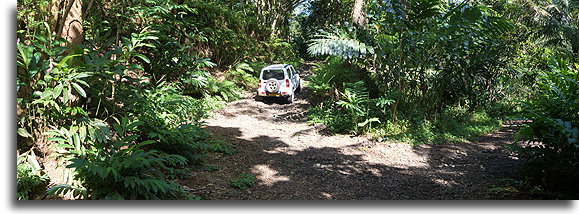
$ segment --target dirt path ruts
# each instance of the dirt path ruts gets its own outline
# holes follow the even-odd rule
[[[492,191],[492,187],[497,186],[502,178],[515,171],[520,161],[500,147],[511,142],[513,129],[506,125],[501,131],[481,137],[477,142],[465,143],[414,146],[398,143],[375,143],[364,137],[341,135],[327,136],[323,130],[323,126],[312,126],[307,124],[306,112],[309,104],[306,98],[309,89],[305,88],[293,104],[280,104],[270,101],[263,102],[257,101],[250,95],[246,98],[230,103],[223,109],[215,112],[214,117],[207,120],[207,129],[215,138],[230,142],[238,152],[233,155],[218,155],[208,159],[208,164],[218,166],[220,170],[213,172],[193,170],[193,175],[187,180],[181,181],[192,194],[208,199],[296,199],[300,200],[323,199],[372,200],[379,199],[397,200],[402,199],[521,199],[522,196],[513,193]],[[238,190],[229,186],[230,179],[238,178],[245,173],[250,173],[256,176],[256,185],[246,190]]]

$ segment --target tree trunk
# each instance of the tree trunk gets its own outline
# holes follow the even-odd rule
[[[64,0],[67,6],[68,14],[66,10],[64,15],[63,13],[59,36],[66,39],[70,44],[73,47],[83,42],[84,35],[82,23],[83,22],[82,17],[82,0]]]
[[[364,0],[355,0],[354,5],[352,12],[352,22],[357,25],[361,27],[365,27],[367,23],[366,17],[366,13],[364,9]]]
[[[82,0],[53,0],[50,7],[53,15],[50,20],[51,30],[59,36],[65,39],[69,42],[71,47],[73,47],[83,42],[84,34],[82,23],[83,21]]]
[[[274,17],[272,22],[271,27],[270,29],[271,33],[270,37],[273,38],[277,35],[276,28],[278,19],[276,18],[278,17]]]

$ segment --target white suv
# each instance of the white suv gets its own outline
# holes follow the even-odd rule
[[[259,86],[257,90],[257,98],[266,97],[282,97],[286,99],[287,103],[293,103],[295,93],[300,92],[301,89],[300,78],[297,71],[293,67],[292,65],[286,64],[275,64],[264,67],[261,71],[259,78]]]

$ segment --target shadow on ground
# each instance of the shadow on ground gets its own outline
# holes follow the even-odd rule
[[[186,183],[197,187],[197,194],[209,199],[238,199],[279,200],[288,199],[301,200],[324,199],[364,200],[449,199],[525,199],[516,193],[492,191],[493,187],[500,182],[496,179],[506,177],[518,165],[518,161],[498,146],[505,143],[505,137],[490,136],[486,139],[482,138],[480,143],[469,143],[422,146],[413,146],[413,150],[417,155],[428,157],[425,167],[400,167],[368,162],[362,155],[345,155],[341,148],[324,147],[318,148],[310,147],[303,150],[292,150],[287,142],[293,139],[282,139],[265,136],[254,137],[249,140],[243,139],[241,131],[237,128],[210,126],[206,129],[213,133],[221,133],[214,138],[230,141],[238,151],[235,155],[218,157],[211,163],[220,166],[221,170],[217,172],[207,173],[203,176],[195,176]],[[237,190],[228,186],[230,180],[244,173],[250,173],[256,176],[257,185],[247,190]],[[364,148],[368,145],[355,145],[348,149]],[[502,134],[509,134],[508,129]]]
[[[205,128],[217,139],[229,142],[236,148],[237,153],[233,155],[214,154],[208,161],[208,165],[218,166],[219,170],[212,172],[197,170],[192,171],[193,175],[187,180],[182,181],[192,194],[207,199],[307,200],[318,199],[360,200],[455,199],[528,199],[524,195],[506,191],[496,191],[501,184],[499,179],[507,177],[517,169],[520,162],[501,147],[509,142],[512,138],[513,127],[509,126],[491,135],[483,136],[471,143],[451,143],[431,145],[403,146],[385,143],[381,144],[364,141],[349,141],[339,144],[330,144],[336,138],[325,138],[320,131],[321,127],[305,125],[307,118],[305,114],[310,103],[307,99],[310,92],[309,87],[304,87],[293,104],[281,104],[275,100],[256,101],[251,98],[253,94],[242,100],[232,102],[224,109],[219,111],[219,125],[209,125]],[[256,185],[246,190],[239,190],[231,187],[229,182],[249,172],[256,177]],[[278,124],[284,124],[294,128],[286,130]],[[245,130],[253,133],[242,133],[240,126]],[[279,134],[285,131],[293,134]],[[303,138],[299,136],[313,136]],[[307,73],[305,68],[304,77]]]

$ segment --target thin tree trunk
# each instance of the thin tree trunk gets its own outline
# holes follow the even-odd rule
[[[405,58],[406,58],[404,49],[404,45],[405,35],[404,36],[405,30],[406,10],[406,0],[402,0],[401,5],[403,9],[402,21],[400,24],[399,41],[399,45],[400,57],[399,59],[398,68],[396,72],[396,80],[398,87],[398,91],[401,95],[404,89],[403,81],[401,76],[405,71]],[[397,125],[398,118],[397,115],[397,107],[400,101],[401,96],[398,96],[395,103],[393,103],[392,108],[392,119],[394,124]]]
[[[367,22],[366,19],[366,14],[364,8],[364,0],[355,0],[354,5],[352,12],[352,22],[357,25],[361,27],[365,27]]]
[[[64,7],[64,13],[60,19],[56,29],[58,35],[65,39],[69,42],[71,46],[75,46],[83,42],[84,35],[82,23],[83,22],[82,15],[82,0],[65,0],[66,9]]]
[[[67,5],[62,16],[61,18],[60,16],[60,21],[57,26],[57,34],[60,35],[62,34],[66,19],[68,18],[68,14],[69,14],[75,1],[76,0],[68,0],[70,1],[66,4],[64,5]]]
[[[90,9],[91,9],[94,2],[94,0],[91,0],[88,5],[86,9],[85,10],[85,11],[82,16],[82,20],[86,20],[86,18],[89,14],[90,13]]]
[[[274,17],[272,22],[270,30],[271,32],[270,37],[273,38],[275,37],[276,33],[277,19],[278,21],[277,17],[278,16]]]

